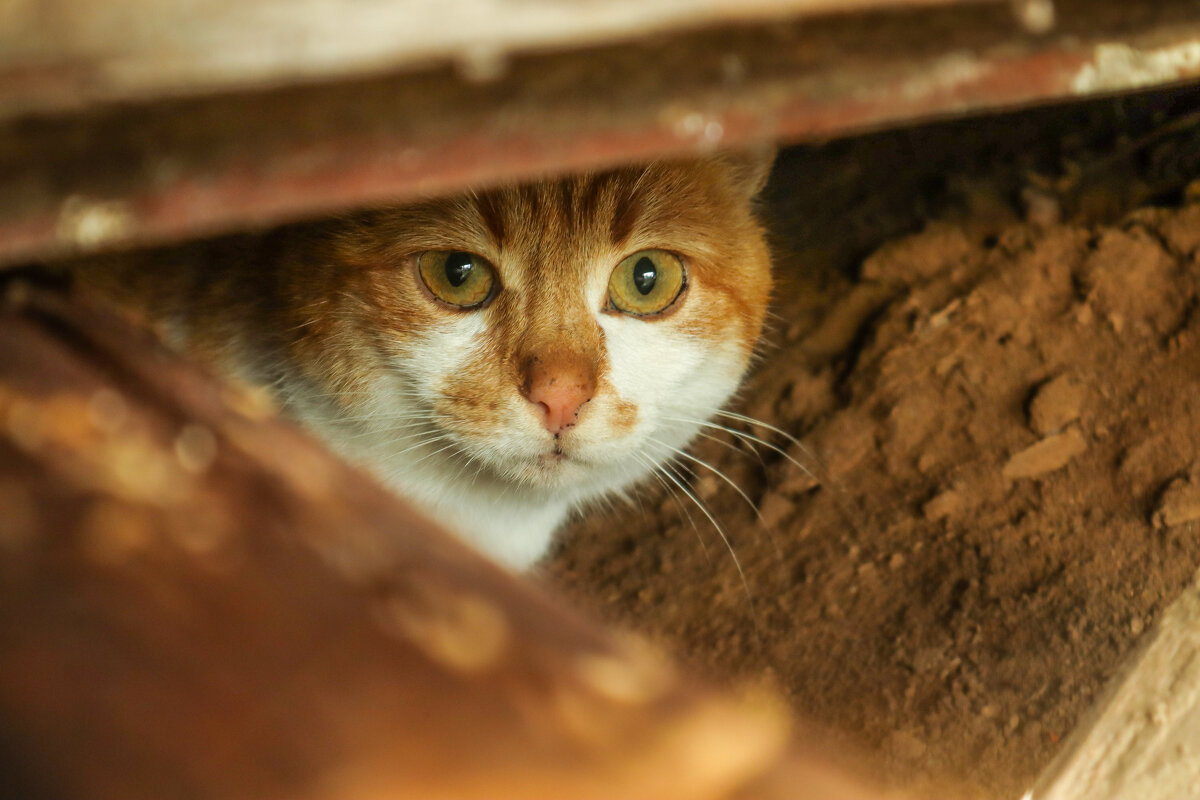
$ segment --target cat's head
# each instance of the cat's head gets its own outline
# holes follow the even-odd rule
[[[771,285],[767,246],[750,206],[769,169],[769,158],[718,156],[533,183],[359,215],[341,226],[319,263],[294,263],[291,279],[291,355],[305,379],[290,400],[336,440],[400,483],[417,473],[454,480],[507,484],[515,491],[550,493],[573,500],[628,483],[674,455],[738,386],[761,330]]]

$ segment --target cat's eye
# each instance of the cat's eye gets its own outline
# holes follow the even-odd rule
[[[662,250],[644,250],[630,255],[620,262],[610,277],[608,301],[612,309],[635,316],[649,316],[663,312],[675,302],[682,292],[685,285],[685,271],[679,258],[673,254]]]
[[[418,256],[418,272],[423,283],[436,298],[450,305],[464,309],[480,307],[493,295],[496,284],[495,269],[482,256],[462,251],[425,251]]]

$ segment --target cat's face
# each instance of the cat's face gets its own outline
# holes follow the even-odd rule
[[[444,474],[447,481],[495,483],[575,500],[631,482],[674,455],[738,385],[760,332],[770,289],[768,252],[749,206],[764,168],[715,157],[545,182],[367,214],[341,228],[320,263],[292,266],[292,358],[305,377],[304,388],[289,399],[334,439],[401,484],[410,474]]]

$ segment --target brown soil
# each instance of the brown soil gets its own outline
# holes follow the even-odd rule
[[[736,432],[700,440],[693,452],[741,488],[754,508],[714,472],[685,462],[674,468],[720,523],[728,544],[689,500],[649,486],[629,509],[591,515],[579,523],[546,568],[549,581],[607,618],[647,633],[718,680],[766,679],[776,684],[834,748],[858,747],[886,781],[930,793],[989,798],[1018,798],[1121,661],[1200,565],[1200,465],[1196,432],[1200,430],[1200,206],[1185,203],[1195,147],[1194,96],[1176,93],[884,134],[791,152],[781,161],[769,198],[781,256],[776,326],[738,409],[801,438],[802,446],[765,427],[721,420]],[[762,438],[766,446],[746,446],[745,432]]]

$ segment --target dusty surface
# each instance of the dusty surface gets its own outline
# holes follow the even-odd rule
[[[547,577],[580,603],[653,637],[717,679],[765,680],[778,686],[834,749],[859,748],[887,781],[939,794],[952,787],[964,797],[1018,798],[1130,649],[1200,565],[1200,313],[1200,205],[1187,204],[1196,140],[1193,95],[1177,94],[867,137],[787,154],[771,188],[781,274],[776,324],[737,411],[766,421],[804,442],[729,417],[692,451],[740,488],[693,462],[673,467],[721,526],[728,545],[690,499],[650,485],[630,508],[591,515],[576,527],[547,566]],[[756,454],[745,434],[763,438]]]

